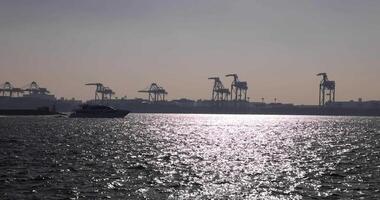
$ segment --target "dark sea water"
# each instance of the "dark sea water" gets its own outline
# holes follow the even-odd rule
[[[380,199],[380,118],[358,117],[285,116],[243,115],[193,115],[171,114],[130,114],[124,119],[76,119],[49,117],[0,117],[0,199],[361,199]]]

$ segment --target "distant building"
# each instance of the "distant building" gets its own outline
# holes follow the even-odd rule
[[[353,108],[370,109],[380,109],[380,101],[362,101],[361,97],[358,101],[354,101],[336,102],[332,102],[327,104],[328,107],[341,108]]]

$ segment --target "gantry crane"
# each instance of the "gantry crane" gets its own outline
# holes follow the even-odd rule
[[[111,99],[114,94],[113,90],[108,87],[106,87],[101,83],[88,83],[85,85],[90,86],[96,86],[95,95],[95,100],[102,100]]]
[[[332,81],[328,80],[328,77],[326,73],[320,73],[316,75],[318,76],[322,76],[322,79],[319,86],[319,106],[323,106],[327,103],[331,102],[335,102],[335,81]],[[327,98],[327,102],[326,100]]]
[[[1,85],[0,90],[1,93],[2,91],[2,96],[7,96],[12,97],[14,93],[15,94],[18,96],[19,96],[19,94],[24,92],[24,90],[20,88],[16,88],[9,82],[5,82],[5,83]]]
[[[46,89],[48,88],[43,88],[38,85],[35,81],[31,82],[24,91],[29,93],[30,94],[40,94],[45,95],[50,93],[51,92]]]
[[[154,103],[162,101],[165,101],[165,95],[167,95],[168,94],[166,90],[162,87],[155,83],[152,83],[149,87],[143,90],[139,90],[138,92],[143,93],[148,93],[148,100],[154,102]]]
[[[248,88],[247,83],[246,81],[239,81],[238,76],[237,74],[229,74],[225,76],[228,77],[232,77],[234,78],[231,84],[231,100],[238,101],[247,101],[247,92]]]
[[[219,77],[210,77],[209,80],[214,80],[214,83],[212,91],[212,96],[211,100],[214,101],[227,101],[228,99],[229,94],[230,96],[230,91],[226,88],[223,86],[222,82],[221,82]]]

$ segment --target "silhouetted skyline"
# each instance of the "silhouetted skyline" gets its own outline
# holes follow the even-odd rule
[[[205,1],[166,0],[158,1],[115,1],[86,0],[78,1],[71,0],[59,1],[40,0],[30,1],[24,0],[12,1],[0,1],[0,82],[9,81],[19,87],[34,81],[47,88],[58,97],[85,99],[93,98],[93,89],[83,85],[89,82],[101,82],[113,89],[119,97],[126,95],[130,98],[147,96],[138,92],[155,81],[169,92],[168,99],[182,98],[201,99],[210,99],[212,84],[208,77],[219,76],[225,86],[229,86],[232,80],[223,76],[230,73],[237,73],[241,79],[248,82],[248,95],[251,101],[260,101],[263,96],[266,102],[271,102],[276,98],[281,102],[290,102],[300,104],[318,104],[318,89],[320,78],[315,75],[321,72],[327,72],[332,80],[336,80],[336,101],[361,98],[365,100],[380,99],[380,81],[377,77],[380,73],[380,59],[378,55],[380,51],[380,1],[362,1],[346,0],[305,2],[301,1],[229,1],[225,0]]]

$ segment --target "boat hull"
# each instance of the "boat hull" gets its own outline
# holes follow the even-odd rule
[[[128,113],[129,115],[129,111],[117,111],[115,112],[104,112],[100,113],[92,112],[75,112],[69,115],[70,118],[124,118]]]
[[[11,110],[7,109],[9,110],[0,110],[0,115],[7,115],[5,116],[12,115],[56,115],[60,113],[58,113],[53,111],[45,110],[41,110],[35,109],[37,110],[29,109],[15,109]]]

